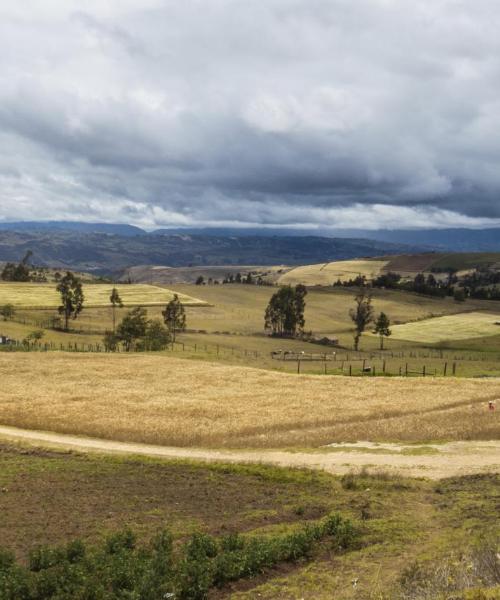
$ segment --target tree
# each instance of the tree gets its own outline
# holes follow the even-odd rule
[[[362,287],[355,297],[355,308],[350,310],[349,313],[350,317],[353,322],[355,327],[354,332],[354,349],[357,351],[359,347],[359,342],[362,334],[365,330],[368,324],[373,321],[373,308],[371,304],[372,299],[370,293]]]
[[[122,321],[117,328],[117,333],[118,339],[123,343],[125,351],[129,352],[136,343],[145,337],[148,325],[147,314],[147,310],[141,307],[136,307],[128,312],[124,317]]]
[[[201,275],[199,275],[196,280],[195,283],[197,285],[203,285],[204,283],[204,277]]]
[[[290,286],[285,286],[279,289],[271,298],[265,312],[265,329],[270,330],[272,335],[281,336],[293,337],[302,332],[305,324],[304,314],[305,306],[305,297],[307,294],[307,289],[302,285],[297,285],[294,289]]]
[[[28,344],[33,341],[33,342],[37,342],[44,338],[45,333],[43,330],[39,329],[40,330],[35,330],[30,333],[26,337],[23,341]]]
[[[113,330],[113,334],[116,330],[116,307],[123,308],[123,303],[117,289],[114,286],[109,299],[112,306],[112,314]]]
[[[143,343],[143,350],[158,351],[163,350],[167,347],[171,340],[171,336],[168,330],[164,326],[162,322],[159,319],[149,320]]]
[[[0,309],[0,313],[4,319],[4,322],[13,318],[15,314],[15,309],[13,305],[11,304],[4,304]]]
[[[384,337],[389,337],[392,333],[390,326],[390,320],[384,312],[381,312],[375,322],[375,325],[373,333],[379,335],[380,341],[380,349],[383,350],[384,348]]]
[[[464,289],[460,288],[456,288],[454,291],[453,296],[455,301],[458,302],[464,302],[466,298],[466,295]]]
[[[68,330],[68,322],[70,318],[76,319],[78,315],[83,309],[84,297],[81,280],[72,273],[68,271],[65,276],[61,278],[56,288],[56,290],[61,294],[61,305],[58,309],[59,314],[64,315],[65,323],[65,330]]]
[[[186,326],[186,317],[185,310],[176,293],[173,298],[167,305],[164,311],[162,311],[164,322],[171,336],[173,342],[175,342],[177,332],[185,330]]]

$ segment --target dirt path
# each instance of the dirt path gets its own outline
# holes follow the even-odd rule
[[[335,474],[341,474],[364,467],[396,472],[410,476],[421,476],[433,479],[488,471],[500,473],[500,441],[473,441],[426,445],[376,444],[369,442],[358,442],[354,444],[334,444],[316,451],[248,450],[220,450],[171,447],[106,440],[0,426],[0,439],[27,443],[38,446],[60,448],[82,452],[90,452],[137,455],[157,457],[244,463],[262,463],[288,467],[304,467],[323,470]]]

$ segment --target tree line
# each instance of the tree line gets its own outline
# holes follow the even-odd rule
[[[343,281],[339,279],[333,283],[333,287],[367,287],[402,290],[439,298],[451,297],[458,302],[463,302],[468,298],[490,300],[500,300],[500,288],[496,285],[500,283],[500,271],[486,267],[480,267],[471,273],[467,273],[458,278],[456,269],[448,268],[441,272],[447,276],[443,279],[439,279],[432,273],[427,274],[421,273],[416,274],[414,278],[405,281],[400,274],[395,272],[382,273],[371,281],[361,274],[353,278]]]

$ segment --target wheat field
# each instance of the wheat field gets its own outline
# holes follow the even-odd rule
[[[383,268],[388,264],[388,260],[348,260],[301,266],[294,268],[280,276],[278,280],[279,284],[286,285],[295,285],[299,284],[312,285],[330,286],[338,280],[345,281],[356,278],[359,275],[363,275],[368,279],[372,279],[380,274]]]
[[[500,380],[444,379],[409,380],[398,378],[357,378],[283,374],[261,370],[151,355],[113,355],[42,353],[0,353],[0,424],[120,440],[179,446],[220,447],[313,447],[337,441],[374,440],[396,440],[415,441],[449,439],[489,439],[498,437],[500,430],[498,413],[491,413],[486,409],[487,400],[500,397]]]
[[[120,285],[102,284],[89,284],[83,286],[85,298],[85,306],[92,307],[109,306],[109,298],[113,287],[116,287],[125,306],[134,306],[138,305],[147,306],[164,305],[172,299],[173,293],[170,289],[144,284],[124,284]],[[60,303],[60,297],[53,283],[34,283],[2,282],[0,286],[0,305],[11,304],[18,308],[56,308]],[[204,302],[185,294],[178,294],[182,303],[188,306],[203,305]]]

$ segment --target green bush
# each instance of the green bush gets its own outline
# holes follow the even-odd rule
[[[201,533],[194,534],[184,545],[174,550],[172,536],[168,531],[162,531],[146,546],[138,546],[133,531],[125,530],[109,536],[99,548],[89,547],[78,539],[60,548],[39,547],[30,552],[28,568],[20,566],[10,552],[0,551],[0,599],[5,600],[157,600],[171,596],[181,600],[203,600],[214,586],[221,587],[229,582],[256,575],[284,561],[296,561],[311,556],[316,544],[326,538],[331,538],[338,549],[348,549],[358,535],[351,523],[338,515],[331,515],[325,519],[285,534],[254,537],[248,537],[232,534],[218,540],[209,535]]]

